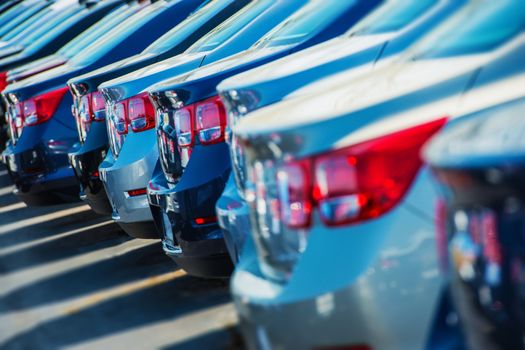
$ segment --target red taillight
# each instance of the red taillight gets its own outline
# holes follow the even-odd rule
[[[200,217],[195,219],[194,222],[198,225],[210,224],[211,223],[217,222],[217,217],[215,216],[211,216],[213,217]]]
[[[101,121],[105,120],[106,115],[105,108],[105,101],[102,94],[100,92],[96,91],[92,93],[91,93],[90,97],[91,103],[91,109],[92,117],[94,121]]]
[[[196,134],[202,145],[208,145],[222,142],[225,140],[226,116],[226,112],[223,104],[218,96],[214,96],[204,100],[184,107],[176,110],[174,117],[178,146],[183,149],[193,146]]]
[[[175,127],[177,138],[178,145],[181,147],[191,147],[193,144],[193,128],[192,107],[186,107],[180,109],[176,111],[174,117],[175,123]]]
[[[114,105],[114,111],[113,109],[114,117],[114,122],[115,128],[118,134],[123,135],[127,134],[128,130],[127,108],[127,104],[124,102],[119,102]]]
[[[309,226],[312,209],[315,205],[319,210],[320,218],[328,226],[343,225],[358,221],[374,218],[387,212],[401,200],[420,169],[422,162],[419,155],[421,147],[432,135],[442,127],[446,119],[441,119],[338,150],[316,156],[310,159],[288,162],[281,166],[277,172],[277,180],[282,220],[288,226],[294,228]]]
[[[297,228],[306,227],[310,225],[312,205],[310,186],[311,186],[311,164],[307,159],[300,161],[293,161],[288,163],[280,168],[277,173],[277,187],[278,189],[281,214],[281,218],[287,226]]]
[[[196,104],[195,111],[195,129],[199,137],[199,141],[204,145],[218,143],[224,141],[224,133],[226,125],[226,114],[225,109],[218,95]]]
[[[0,72],[0,93],[7,85],[7,72]]]
[[[132,98],[128,99],[128,115],[129,121],[131,128],[134,132],[138,132],[150,129],[155,126],[155,111],[153,106],[149,98],[147,93],[144,93]]]
[[[439,266],[442,272],[448,272],[448,246],[447,231],[448,219],[446,203],[442,200],[437,200],[435,208],[435,228],[436,244],[438,255]]]
[[[18,117],[23,118],[23,126],[32,126],[46,122],[52,117],[59,105],[64,95],[68,89],[64,87],[35,97],[29,100],[23,102],[17,106],[17,110],[22,110]],[[18,127],[18,120],[17,125]]]
[[[141,132],[153,128],[155,125],[155,110],[146,92],[128,99],[118,102],[113,105],[113,120],[114,128],[119,135],[124,135],[128,133],[128,125],[130,126],[133,132]]]
[[[131,190],[127,192],[129,197],[134,197],[143,195],[147,194],[147,190],[146,188],[143,188],[139,189]]]

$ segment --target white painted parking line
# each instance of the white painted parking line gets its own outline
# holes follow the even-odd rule
[[[61,239],[65,237],[74,235],[78,233],[91,230],[113,224],[113,220],[104,220],[106,221],[96,223],[88,226],[82,226],[78,228],[59,234],[53,235],[49,237],[45,237],[40,239],[35,239],[29,242],[23,243],[3,249],[0,249],[0,257],[3,255],[11,254],[25,250],[39,245],[45,243]]]
[[[0,196],[2,196],[7,195],[12,193],[13,189],[13,187],[9,186],[10,187],[6,187],[0,188]]]
[[[17,222],[11,223],[4,225],[0,225],[0,234],[4,234],[10,231],[23,228],[41,223],[44,223],[51,220],[61,218],[66,216],[84,212],[90,211],[90,207],[86,205],[76,207],[55,212],[30,218],[25,220],[21,220]]]
[[[25,203],[21,202],[18,202],[4,207],[0,207],[0,214],[8,213],[8,212],[12,211],[26,207]]]

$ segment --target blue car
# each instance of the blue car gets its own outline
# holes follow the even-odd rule
[[[105,81],[113,79],[166,58],[180,54],[201,37],[243,7],[247,3],[239,0],[224,0],[204,3],[197,1],[185,1],[188,10],[197,10],[149,46],[141,53],[69,80],[68,84],[74,97],[74,112],[79,133],[80,147],[71,152],[69,157],[80,185],[80,195],[96,213],[112,215],[112,209],[98,174],[98,168],[105,156],[109,146],[105,120],[95,116],[101,114],[100,110],[105,108],[103,99],[99,100],[103,105],[96,106],[99,85]],[[180,11],[179,16],[183,17],[188,11]],[[148,234],[156,231],[150,227]]]
[[[341,36],[229,78],[221,82],[217,89],[230,114],[229,129],[233,127],[237,120],[253,110],[275,103],[291,94],[297,96],[306,93],[300,89],[305,85],[344,71],[353,71],[356,76],[368,73],[390,63],[415,41],[422,37],[460,9],[466,2],[455,0],[440,1],[436,0],[390,0],[381,5]],[[238,262],[249,228],[248,208],[243,197],[245,175],[243,165],[243,157],[236,141],[229,132],[227,140],[230,146],[233,171],[216,206],[218,218],[232,260]]]
[[[179,6],[184,1],[159,1],[147,6],[138,4],[124,9],[129,17],[110,31],[102,38],[91,45],[63,65],[8,86],[2,93],[8,105],[11,135],[11,145],[3,152],[3,157],[16,188],[15,192],[27,205],[46,205],[78,200],[78,184],[68,160],[68,151],[78,140],[75,120],[71,115],[72,97],[66,85],[67,79],[140,52],[153,41],[173,27],[172,21],[180,10]]]
[[[159,147],[160,163],[154,172],[148,188],[148,194],[152,212],[163,237],[163,250],[180,265],[192,273],[202,275],[225,274],[226,270],[219,271],[217,261],[226,260],[229,267],[232,263],[226,255],[224,240],[215,213],[215,204],[223,190],[231,170],[228,147],[225,143],[226,116],[224,106],[217,95],[216,86],[225,78],[332,38],[344,32],[377,5],[379,1],[363,1],[343,2],[335,1],[306,1],[302,7],[248,49],[230,57],[162,82],[148,88],[158,108],[162,109],[163,117],[157,125],[157,143]]]
[[[146,189],[158,159],[158,149],[156,139],[155,121],[160,115],[155,116],[155,108],[149,104],[149,99],[146,90],[151,84],[211,63],[246,49],[305,4],[303,0],[258,0],[251,1],[240,10],[200,39],[182,54],[141,69],[105,83],[99,86],[114,112],[108,120],[108,132],[110,144],[110,151],[99,167],[100,175],[113,208],[113,217],[118,223],[137,227],[151,225],[158,212],[150,210]],[[143,128],[132,124],[137,117],[125,112],[127,107],[139,100],[146,102],[148,122]],[[224,275],[231,271],[231,263],[220,264],[225,256],[210,257],[208,265],[215,273]],[[203,275],[209,273],[198,264],[191,263],[189,258],[184,268],[191,273]],[[158,235],[157,230],[150,230],[150,235]],[[161,221],[155,220],[157,224]]]
[[[450,289],[459,313],[459,318],[470,349],[524,349],[523,338],[525,334],[525,302],[523,273],[525,264],[525,213],[524,209],[525,189],[523,181],[525,174],[525,118],[525,97],[460,118],[452,123],[429,143],[425,151],[425,158],[432,169],[440,189],[440,199],[436,204],[436,241],[442,264],[442,270],[449,278]]]
[[[431,174],[420,158],[420,147],[450,119],[505,102],[525,95],[525,2],[512,1],[485,2],[472,1],[411,47],[399,61],[360,77],[344,72],[311,84],[310,93],[287,99],[249,113],[234,126],[233,131],[246,155],[247,179],[245,196],[249,206],[251,235],[257,254],[242,254],[231,281],[231,289],[244,334],[254,348],[308,349],[338,347],[373,349],[416,349],[439,348],[457,333],[446,320],[449,313],[444,280],[439,274],[433,227],[434,210],[433,205],[437,192],[431,181]]]
[[[122,0],[114,0],[102,1],[91,4],[90,3],[80,4],[72,1],[60,0],[40,12],[43,15],[10,40],[7,47],[0,48],[0,72],[4,72],[19,65],[24,64],[39,58],[46,56],[55,52],[90,26],[102,18],[118,6],[125,2]]]

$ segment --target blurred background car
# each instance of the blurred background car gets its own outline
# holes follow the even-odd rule
[[[140,52],[153,41],[172,28],[174,18],[184,19],[177,16],[184,1],[159,1],[147,6],[141,6],[138,12],[132,7],[124,9],[128,14],[127,18],[98,40],[62,65],[8,86],[3,93],[4,98],[8,104],[10,127],[11,143],[3,154],[10,175],[16,187],[15,193],[28,205],[45,205],[78,200],[78,183],[68,159],[68,151],[78,139],[75,120],[71,115],[72,96],[68,92],[66,82],[70,78]]]
[[[524,349],[523,338],[525,327],[523,284],[523,273],[525,244],[523,233],[525,229],[523,171],[525,167],[525,149],[523,139],[525,128],[523,116],[525,109],[525,99],[522,98],[463,117],[450,123],[445,130],[432,140],[425,150],[425,158],[433,170],[441,190],[441,199],[436,204],[436,241],[441,257],[443,271],[450,276],[450,285],[461,324],[465,332],[469,349]]]
[[[146,89],[154,83],[210,63],[246,49],[280,22],[303,5],[304,0],[283,1],[258,0],[250,2],[244,7],[201,38],[180,55],[162,61],[101,84],[98,89],[105,95],[109,117],[107,121],[110,150],[99,167],[100,177],[103,182],[113,209],[112,217],[132,236],[152,237],[159,238],[146,195],[147,186],[158,158],[155,124],[156,123],[155,108],[151,103]],[[130,111],[130,104],[143,103],[137,111]],[[157,112],[157,119],[161,116]]]
[[[246,154],[248,177],[245,194],[250,207],[252,234],[257,250],[257,256],[242,255],[232,279],[232,291],[244,333],[253,347],[314,348],[341,346],[362,348],[419,349],[427,347],[436,333],[447,333],[447,329],[435,329],[436,314],[440,313],[443,283],[438,273],[433,228],[433,202],[436,196],[427,167],[423,166],[419,154],[422,145],[451,117],[482,109],[525,94],[523,53],[524,47],[525,3],[511,1],[491,3],[473,1],[410,49],[402,60],[393,65],[356,79],[329,78],[309,90],[309,94],[286,100],[247,114],[233,130]]]
[[[216,88],[218,83],[226,77],[310,46],[340,34],[376,6],[378,2],[370,1],[341,2],[335,1],[307,1],[303,6],[247,50],[176,77],[161,82],[148,89],[164,112],[164,118],[157,123],[157,142],[159,149],[161,167],[157,167],[148,188],[151,207],[157,226],[161,228],[164,251],[190,273],[202,275],[229,275],[229,270],[221,271],[218,266],[225,265],[230,268],[231,262],[227,256],[224,242],[215,213],[215,203],[222,192],[230,171],[228,148],[224,143],[226,119],[225,110],[217,95]]]
[[[71,79],[67,82],[74,97],[74,110],[80,142],[79,148],[69,153],[69,157],[80,185],[80,197],[85,200],[95,212],[107,215],[112,215],[112,209],[99,176],[98,168],[107,153],[109,146],[105,118],[101,118],[100,114],[105,113],[105,102],[102,96],[98,91],[98,87],[102,82],[113,79],[132,71],[152,64],[163,59],[180,54],[201,37],[243,7],[247,2],[235,0],[223,0],[210,2],[199,8],[183,21],[154,42],[139,54],[114,63],[83,75]],[[199,3],[192,0],[192,4],[196,5]]]
[[[89,26],[96,22],[123,2],[119,0],[106,1],[99,3],[93,2],[81,4],[73,0],[59,0],[47,6],[51,2],[47,2],[40,11],[33,13],[35,8],[39,8],[40,4],[36,4],[24,13],[28,12],[32,13],[30,17],[3,36],[1,40],[8,40],[0,44],[0,92],[8,85],[8,70],[33,61],[53,53],[74,38]],[[6,103],[0,98],[0,150],[3,150],[8,134],[8,127],[5,119]]]
[[[238,261],[249,227],[248,209],[243,196],[245,177],[242,152],[236,140],[229,131],[240,117],[256,109],[276,102],[305,85],[343,71],[354,69],[355,75],[365,74],[388,64],[413,43],[460,9],[465,2],[456,0],[446,1],[394,0],[387,1],[361,20],[346,33],[333,39],[223,80],[217,88],[222,100],[228,107],[229,115],[226,140],[230,145],[232,165],[235,169],[229,179],[216,207],[219,222],[232,260]]]

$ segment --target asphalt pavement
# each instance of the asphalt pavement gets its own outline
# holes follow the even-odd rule
[[[206,280],[188,276],[163,254],[159,241],[132,239],[125,235],[109,218],[96,215],[87,206],[80,203],[48,207],[28,208],[14,197],[7,172],[0,167],[0,349],[182,349],[243,349],[236,328],[237,319],[228,291],[228,280]]]

